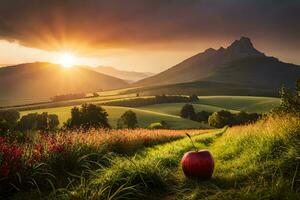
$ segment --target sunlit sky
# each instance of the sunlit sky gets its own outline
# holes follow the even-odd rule
[[[300,14],[300,0],[283,1],[263,0],[265,1],[247,0],[242,1],[238,0],[191,0],[187,1],[177,0],[162,1],[136,0],[74,0],[70,1],[54,0],[28,0],[24,1],[14,0],[1,1],[0,8],[0,66],[39,61],[57,62],[62,55],[68,53],[76,56],[76,64],[80,65],[99,66],[97,65],[112,66],[124,70],[159,72],[171,67],[181,61],[210,47],[214,48],[225,47],[242,36],[250,37],[255,47],[270,56],[274,56],[285,62],[300,64],[300,26],[299,22]]]
[[[181,50],[175,50],[165,49],[159,50],[144,49],[140,50],[120,49],[108,49],[97,52],[95,54],[83,55],[78,52],[70,50],[49,51],[36,48],[25,47],[15,42],[11,42],[4,40],[0,40],[0,66],[5,66],[17,64],[41,61],[56,63],[60,64],[60,59],[64,54],[69,53],[76,57],[76,61],[75,65],[87,65],[93,67],[100,66],[112,66],[121,70],[141,71],[158,73],[170,67],[195,54],[205,50],[207,48],[212,47],[219,48],[219,44],[206,44],[204,47],[200,44],[191,46],[190,48],[186,47]],[[264,48],[262,44],[260,49],[267,53],[267,55],[275,56],[284,61],[299,64],[300,60],[297,60],[299,54],[297,51],[288,54],[278,46],[278,49],[270,49]],[[214,43],[220,42],[224,47],[230,44],[231,40],[227,42],[218,41]]]

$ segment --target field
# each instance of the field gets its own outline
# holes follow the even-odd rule
[[[87,133],[73,133],[55,136],[56,142],[64,147],[58,151],[47,152],[51,155],[55,154],[57,156],[49,156],[52,160],[46,160],[52,174],[60,178],[54,180],[48,177],[53,185],[61,189],[51,189],[42,184],[37,177],[37,184],[41,184],[39,192],[43,191],[44,199],[85,199],[89,200],[104,199],[180,199],[184,200],[211,199],[298,199],[300,192],[300,174],[299,169],[300,159],[300,122],[299,118],[289,115],[282,116],[270,116],[254,124],[216,130],[202,131],[197,130],[191,131],[186,130],[180,131],[159,130],[153,131],[139,129],[134,131],[113,131],[107,134],[94,131]],[[212,152],[215,162],[215,169],[212,179],[203,182],[185,178],[182,172],[180,161],[183,154],[193,148],[188,138],[183,136],[185,132],[189,132],[198,149],[208,149]],[[40,199],[38,190],[27,190],[14,196],[14,200],[23,198]],[[91,152],[99,152],[98,156],[93,157]]]
[[[180,118],[180,110],[185,103],[167,103],[163,104],[157,104],[133,108],[117,106],[102,106],[109,113],[109,123],[114,127],[116,127],[117,121],[124,112],[130,109],[134,111],[137,114],[139,127],[144,128],[154,122],[166,121],[172,129],[202,128],[207,128],[207,125],[198,123],[190,120]],[[213,112],[221,110],[228,110],[234,113],[241,111],[264,113],[279,105],[280,101],[278,98],[264,97],[233,96],[200,96],[198,102],[193,103],[194,107],[197,112],[204,110],[204,111]],[[51,114],[57,114],[62,125],[70,116],[70,111],[73,106],[63,106],[61,107],[54,107],[39,109],[32,109],[21,112],[21,115],[36,112],[40,113],[47,112]],[[96,103],[101,105],[100,96],[98,100],[90,103]],[[114,98],[117,99],[122,97],[118,96],[116,97],[111,97],[110,101],[114,101]],[[149,96],[144,98],[150,98]]]
[[[109,122],[112,127],[116,128],[117,121],[123,113],[129,109],[133,111],[137,114],[138,122],[139,127],[144,128],[148,126],[152,123],[157,122],[166,121],[170,127],[170,128],[174,129],[195,128],[205,128],[208,126],[194,121],[181,118],[179,116],[152,111],[140,109],[124,107],[114,106],[102,106],[107,112],[109,116]],[[21,111],[21,115],[25,115],[29,113],[36,112],[40,113],[45,112],[57,114],[62,125],[70,116],[70,111],[73,106],[69,106],[65,107],[61,107],[44,109],[25,111]]]

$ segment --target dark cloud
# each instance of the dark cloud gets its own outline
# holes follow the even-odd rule
[[[116,48],[153,45],[160,45],[165,46],[172,43],[190,41],[211,41],[217,39],[223,39],[234,38],[244,35],[257,38],[259,40],[264,40],[270,43],[278,41],[286,47],[292,49],[299,48],[300,42],[299,38],[300,32],[300,0],[279,1],[273,0],[256,1],[252,0],[138,0],[0,0],[0,37],[5,39],[18,41],[24,45],[46,49],[56,50],[64,47],[69,48],[95,49],[99,48],[116,47]]]

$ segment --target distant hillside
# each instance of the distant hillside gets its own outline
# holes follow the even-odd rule
[[[141,72],[129,71],[119,70],[115,68],[112,67],[100,66],[99,67],[93,68],[92,69],[98,72],[109,75],[115,77],[132,82],[140,80],[148,77],[154,75],[153,73],[147,72]]]
[[[99,91],[105,89],[113,89],[125,87],[128,85],[125,81],[114,77],[95,72],[86,68],[76,67],[69,69],[64,69],[58,65],[47,63],[31,63],[25,64],[0,68],[0,105],[8,105],[26,103],[30,103],[45,100],[49,100],[49,97],[59,94],[75,93],[82,92],[90,92]]]
[[[239,40],[236,40],[228,47],[226,49],[222,47],[217,50],[211,48],[188,59],[161,73],[137,82],[134,86],[141,86],[173,84],[186,82],[207,81],[211,81],[220,83],[233,84],[239,85],[243,87],[251,87],[259,89],[264,89],[266,88],[279,90],[280,85],[284,84],[288,86],[292,86],[296,80],[296,79],[300,77],[300,66],[295,65],[282,62],[275,58],[269,57],[255,49],[250,39],[243,37]]]
[[[178,95],[187,95],[196,94],[201,96],[206,95],[204,96],[219,95],[224,95],[241,96],[239,95],[248,96],[269,96],[278,97],[278,88],[261,87],[257,87],[230,83],[225,83],[209,81],[197,81],[193,82],[182,83],[162,85],[146,86],[126,89],[119,94],[125,94],[138,93],[141,95],[159,95],[163,94]]]

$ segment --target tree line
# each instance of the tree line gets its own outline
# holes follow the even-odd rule
[[[58,116],[54,114],[49,114],[45,112],[40,114],[36,113],[30,113],[21,117],[19,111],[15,110],[3,110],[1,111],[0,112],[0,133],[3,134],[17,131],[24,132],[30,130],[52,131],[56,129],[58,127],[59,123]]]
[[[54,114],[49,114],[46,112],[40,113],[30,113],[21,117],[20,116],[20,112],[16,110],[2,110],[0,113],[0,135],[6,135],[15,132],[38,131],[48,132],[58,130],[59,122],[58,116]],[[83,129],[87,130],[91,128],[103,128],[110,129],[111,127],[108,121],[108,115],[106,111],[100,106],[93,104],[84,104],[79,107],[74,106],[71,110],[71,116],[63,125],[62,129],[68,129],[72,130],[77,129]],[[133,129],[138,127],[138,123],[136,113],[128,109],[119,119],[117,125],[118,128],[126,128]]]
[[[103,105],[115,106],[132,107],[138,107],[156,104],[169,103],[176,103],[193,102],[198,100],[198,97],[195,95],[188,96],[172,95],[166,95],[162,94],[164,95],[156,95],[155,97],[151,97],[143,98],[143,97],[131,99],[115,101],[104,103]]]
[[[258,120],[261,116],[261,114],[253,113],[247,113],[243,111],[242,111],[238,113],[232,113],[228,111],[224,110],[219,111],[211,113],[212,112],[203,111],[196,113],[192,104],[185,104],[182,108],[180,114],[181,117],[184,118],[200,122],[208,123],[210,126],[214,127],[219,128],[223,127],[227,125],[229,126],[245,124],[254,122]]]

